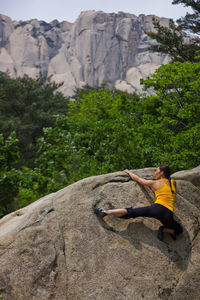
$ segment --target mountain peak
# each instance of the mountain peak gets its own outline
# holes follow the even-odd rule
[[[35,19],[27,21],[22,21],[14,22],[8,17],[0,15],[0,70],[4,72],[8,70],[13,77],[22,76],[26,74],[34,78],[41,73],[45,76],[52,76],[52,80],[56,82],[64,82],[63,87],[61,89],[65,95],[72,95],[75,88],[79,88],[84,85],[99,86],[106,84],[111,88],[115,88],[131,93],[143,91],[139,80],[154,72],[159,66],[169,61],[167,56],[149,52],[149,46],[155,42],[145,33],[148,31],[153,31],[152,16],[141,15],[138,17],[132,14],[122,12],[114,13],[105,13],[102,11],[87,10],[82,12],[77,20],[73,24],[66,21],[60,22],[54,20],[49,23]],[[162,23],[167,25],[169,21],[168,19],[161,19]]]

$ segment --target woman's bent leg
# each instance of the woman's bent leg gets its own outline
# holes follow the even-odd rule
[[[169,233],[171,237],[175,240],[176,240],[176,236],[181,233],[182,233],[183,229],[181,225],[175,220],[174,219],[173,213],[167,209],[165,209],[165,213],[164,215],[163,222],[162,222],[165,228],[164,228],[163,232]]]
[[[112,215],[118,217],[122,217],[126,215],[127,213],[127,209],[123,208],[124,209],[118,209],[104,210],[104,212],[108,215]]]
[[[128,213],[120,218],[128,219],[130,218],[147,217],[152,217],[160,219],[159,218],[159,211],[157,211],[157,207],[154,205],[152,206],[141,207],[135,208],[131,208],[133,207],[126,208],[127,212]]]
[[[112,215],[118,217],[123,217],[127,215],[127,209],[123,208],[124,209],[118,209],[104,210],[95,207],[94,209],[94,213],[102,217],[109,215]]]

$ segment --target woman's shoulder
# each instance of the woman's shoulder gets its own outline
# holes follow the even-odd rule
[[[156,179],[158,180],[154,180],[154,187],[153,185],[154,191],[156,191],[162,187],[163,185],[163,181],[160,179]]]

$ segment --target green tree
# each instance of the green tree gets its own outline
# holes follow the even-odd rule
[[[54,126],[53,119],[53,114],[63,113],[67,112],[67,108],[68,100],[59,92],[56,90],[63,84],[56,84],[50,81],[51,78],[44,78],[40,76],[36,79],[32,79],[26,75],[13,79],[6,73],[0,72],[0,131],[6,138],[15,129],[19,143],[20,159],[18,164],[21,165],[33,166],[34,158],[35,160],[37,139],[43,135],[43,127]]]
[[[196,1],[192,0],[174,0],[171,4],[183,4],[191,8],[195,12],[192,14],[187,13],[186,16],[176,21],[178,22],[177,26],[173,20],[169,20],[169,27],[162,26],[159,21],[154,18],[153,21],[155,32],[147,32],[148,35],[153,39],[157,41],[157,44],[150,47],[150,50],[154,52],[164,53],[168,54],[172,62],[178,61],[183,62],[188,61],[197,62],[196,51],[200,49],[200,40],[199,36],[200,28],[200,21],[199,23],[200,15],[200,5],[199,0]],[[194,35],[188,35],[188,33],[192,33]]]
[[[13,166],[17,161],[19,159],[18,144],[15,133],[12,133],[5,141],[2,134],[0,134],[0,217],[12,211],[13,207],[13,200],[16,195],[17,195],[19,190],[20,172],[13,167]]]
[[[182,30],[190,31],[191,33],[200,34],[200,20],[199,16],[200,12],[200,4],[199,0],[173,0],[172,4],[182,4],[186,7],[188,7],[192,8],[193,12],[194,13],[186,13],[186,16],[178,19],[177,22],[179,26]]]
[[[150,88],[154,89],[155,94],[146,98],[141,105],[139,109],[143,111],[143,123],[138,130],[140,136],[137,145],[143,154],[143,164],[151,162],[150,166],[157,162],[167,162],[172,166],[174,170],[186,169],[194,167],[200,163],[200,121],[199,117],[200,113],[200,63],[193,63],[188,61],[184,63],[177,62],[172,64],[161,66],[150,78],[142,81],[146,89]]]
[[[14,171],[19,173],[18,174],[18,179],[17,183],[18,187],[18,192],[12,199],[12,204],[11,209],[9,212],[13,210],[16,210],[21,208],[31,203],[47,194],[48,192],[46,188],[46,179],[43,175],[38,168],[31,169],[26,167],[22,167],[21,170]]]
[[[14,168],[19,158],[18,140],[14,131],[7,139],[6,139],[2,136],[4,135],[0,134],[0,217],[1,217],[30,203],[36,200],[42,196],[46,194],[45,184],[45,180],[44,176],[40,172],[40,170],[36,168],[32,170],[23,166],[21,170]]]
[[[84,177],[116,171],[126,167],[130,168],[136,166],[137,159],[134,144],[134,127],[136,127],[139,121],[137,114],[135,112],[135,104],[139,101],[139,97],[135,95],[130,96],[128,94],[110,90],[105,87],[100,89],[84,90],[78,90],[75,101],[69,104],[68,116],[57,116],[55,128],[49,128],[45,129],[45,137],[39,140],[39,159],[37,160],[38,166],[45,177],[50,179],[49,186],[52,187],[56,182],[62,184],[70,183]]]

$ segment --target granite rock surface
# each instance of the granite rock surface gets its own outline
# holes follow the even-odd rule
[[[149,188],[145,188],[134,182],[123,172],[118,172],[83,179],[55,193],[46,196],[26,207],[10,214],[0,220],[0,295],[5,300],[34,300],[38,299],[53,300],[104,300],[139,300],[143,299],[148,300],[199,300],[200,290],[200,190],[188,176],[187,180],[181,179],[177,175],[177,200],[175,210],[175,217],[182,225],[184,229],[182,234],[174,241],[166,233],[163,242],[157,239],[157,230],[160,225],[159,221],[149,218],[141,218],[125,220],[109,216],[103,218],[96,216],[93,212],[93,207],[110,208],[147,206],[153,204],[154,196]],[[134,170],[134,172],[144,178],[149,179],[154,177],[154,168]],[[172,177],[176,178],[176,174]]]

